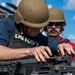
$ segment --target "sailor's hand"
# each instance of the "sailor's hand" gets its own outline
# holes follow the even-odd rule
[[[49,59],[50,57],[51,55],[52,57],[52,53],[49,47],[45,46],[39,46],[37,47],[31,48],[31,50],[29,50],[30,55],[33,55],[39,63],[39,61],[43,61],[44,62],[46,58]]]
[[[58,45],[58,51],[59,55],[60,55],[64,56],[66,52],[70,55],[73,54],[75,55],[75,53],[74,49],[70,44],[66,43],[62,43]]]

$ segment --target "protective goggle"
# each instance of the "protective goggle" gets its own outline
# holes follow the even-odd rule
[[[52,25],[59,26],[65,26],[65,23],[63,22],[49,22],[48,26],[54,26]]]

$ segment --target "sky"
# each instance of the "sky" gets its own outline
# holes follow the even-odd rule
[[[64,13],[65,18],[66,20],[66,24],[65,29],[62,35],[64,37],[70,39],[70,41],[74,42],[75,44],[75,0],[44,0],[50,9],[51,8],[57,8],[61,9]],[[0,0],[0,4],[1,4],[5,2],[10,2],[11,4],[12,0]]]

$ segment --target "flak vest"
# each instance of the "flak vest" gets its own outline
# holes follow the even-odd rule
[[[40,33],[39,36],[35,38],[29,37],[30,36],[25,36],[25,37],[21,35],[19,31],[15,28],[15,30],[12,34],[10,38],[10,41],[8,46],[11,48],[29,48],[43,45],[46,46],[47,46],[48,42],[48,38],[47,37],[43,37],[42,33],[41,35]]]
[[[21,35],[17,29],[15,27],[15,30],[12,34],[10,38],[10,40],[9,47],[12,48],[29,48],[37,46],[44,45],[46,46],[48,43],[48,38],[46,36],[46,38],[42,36],[44,35],[40,34],[39,35],[37,38],[33,38],[28,36],[25,36],[25,37]],[[33,70],[33,65],[32,64],[28,67],[29,66],[25,67],[20,67],[22,66],[17,63],[17,65],[16,70],[14,75],[22,75],[20,72],[20,71],[22,68],[25,74],[26,75],[30,75],[31,72],[32,74]],[[29,57],[29,56],[25,58],[27,59],[31,58]],[[28,63],[27,65],[29,65]],[[31,68],[31,66],[32,66],[32,67]]]

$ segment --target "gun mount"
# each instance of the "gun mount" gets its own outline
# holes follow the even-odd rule
[[[45,62],[37,62],[36,59],[31,58],[33,59],[29,58],[31,59],[24,59],[26,58],[16,60],[12,60],[0,61],[0,73],[7,73],[7,75],[75,75],[75,66],[72,65],[72,61],[73,63],[71,56],[63,56],[65,57],[59,56],[54,56],[56,57],[52,57]]]

